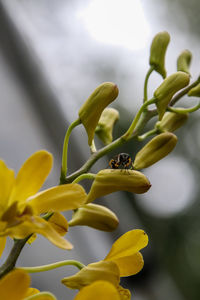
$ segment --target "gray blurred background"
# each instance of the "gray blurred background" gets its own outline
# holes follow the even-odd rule
[[[84,0],[69,1],[65,0],[0,0],[0,125],[0,156],[9,166],[17,171],[26,158],[38,149],[46,149],[54,154],[54,169],[43,187],[49,187],[58,184],[63,140],[68,125],[77,118],[79,107],[99,84],[105,81],[113,81],[119,86],[120,94],[113,106],[120,110],[120,119],[113,134],[117,137],[127,129],[142,101],[144,77],[148,69],[149,50],[152,39],[157,32],[167,30],[171,36],[171,40],[166,57],[166,64],[168,75],[176,71],[176,58],[182,50],[188,49],[194,54],[191,69],[192,76],[191,80],[195,80],[200,72],[200,5],[198,0]],[[31,246],[26,245],[18,262],[19,266],[34,266],[72,258],[79,260],[85,264],[103,259],[109,250],[113,241],[126,231],[135,228],[143,228],[150,237],[149,246],[143,251],[145,262],[144,269],[138,275],[122,279],[122,285],[133,291],[134,300],[198,300],[200,296],[200,239],[199,170],[200,132],[199,112],[192,114],[185,127],[180,129],[177,133],[179,140],[177,147],[168,157],[144,171],[152,183],[152,187],[149,192],[138,197],[127,193],[116,193],[98,201],[107,205],[117,214],[120,220],[120,227],[113,233],[103,233],[89,228],[77,227],[70,229],[67,237],[75,246],[74,250],[68,252],[58,249],[41,236]],[[74,274],[77,270],[73,267],[65,267],[61,269],[32,275],[32,285],[42,290],[49,290],[55,294],[59,300],[70,299],[77,293],[64,288],[59,281],[62,277]],[[89,156],[86,135],[82,127],[78,127],[71,136],[69,154],[69,168],[71,172],[80,167]],[[107,167],[109,158],[120,152],[128,152],[133,157],[142,144],[133,141],[102,159],[92,168],[93,173]],[[153,73],[149,83],[149,96],[162,81],[158,74]],[[186,98],[178,105],[191,106],[196,103],[196,99]],[[10,241],[2,258],[1,263],[9,252],[12,243]],[[97,141],[98,148],[103,146]]]

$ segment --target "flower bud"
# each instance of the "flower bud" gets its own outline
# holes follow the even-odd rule
[[[200,97],[200,83],[197,85],[189,91],[187,95],[189,96]]]
[[[139,194],[147,192],[151,185],[149,181],[145,175],[140,172],[131,170],[113,169],[104,169],[99,172],[96,176],[89,193],[87,199],[87,203],[91,202],[97,198],[114,192],[121,191],[126,191]]]
[[[119,223],[119,221],[116,215],[109,209],[103,206],[95,204],[88,204],[84,205],[75,211],[69,223],[69,226],[84,225],[89,226],[96,229],[106,231],[111,231],[115,230]]]
[[[167,48],[168,45],[170,40],[170,35],[168,34],[169,33],[165,31],[157,34],[154,38],[151,45],[150,54],[150,58],[149,62],[150,66],[153,66],[155,71],[156,71],[164,78],[166,77],[165,62],[165,56]]]
[[[188,50],[183,50],[185,51],[182,51],[177,60],[177,71],[181,71],[189,74],[190,75],[189,69],[192,57],[192,53]]]
[[[116,109],[112,108],[106,108],[102,113],[97,126],[95,130],[95,132],[98,136],[103,142],[106,145],[111,143],[113,139],[112,133],[115,122],[119,119],[119,113]]]
[[[98,86],[79,110],[79,115],[80,119],[84,126],[87,132],[88,136],[88,144],[91,145],[94,137],[95,129],[97,125],[100,118],[101,114],[106,107],[113,101],[115,100],[118,95],[118,88],[115,83],[109,82],[105,82]]]
[[[114,262],[110,261],[100,261],[96,263],[92,263],[83,268],[78,272],[75,275],[63,278],[61,282],[69,288],[74,289],[80,289],[98,280],[104,280],[112,283],[113,285],[118,286],[120,278],[119,270],[117,266]]]
[[[157,99],[156,104],[159,116],[159,120],[161,120],[166,110],[166,109],[172,98],[175,93],[189,84],[190,78],[190,77],[187,73],[181,72],[180,71],[171,75],[165,79],[162,83],[156,90],[154,93],[154,97]]]
[[[152,165],[166,156],[172,151],[175,146],[177,142],[177,138],[174,134],[169,132],[164,132],[166,133],[162,133],[155,137],[142,148],[136,155],[135,160],[132,166],[136,169],[141,169],[146,168]]]
[[[187,120],[189,115],[188,113],[180,114],[172,112],[166,112],[163,117],[161,121],[157,122],[155,126],[156,128],[162,131],[166,131],[173,132],[182,126]]]

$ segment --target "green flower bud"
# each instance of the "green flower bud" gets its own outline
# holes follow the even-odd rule
[[[188,113],[180,114],[172,112],[166,112],[163,117],[161,121],[157,122],[155,126],[156,128],[162,131],[166,131],[173,132],[182,126],[187,120],[189,115]]]
[[[190,75],[189,69],[192,57],[192,53],[188,50],[184,50],[179,56],[177,60],[177,71],[181,71],[189,74]]]
[[[72,218],[68,223],[69,226],[84,225],[89,226],[96,229],[109,232],[115,230],[119,223],[119,221],[116,215],[109,209],[103,206],[91,203],[89,204],[84,205],[75,211],[72,217]]]
[[[183,88],[188,85],[190,80],[190,76],[186,73],[180,71],[173,74],[166,78],[156,90],[154,93],[154,97],[157,99],[156,104],[159,116],[159,120],[161,120],[166,110],[166,109],[172,98],[175,93]]]
[[[119,93],[118,88],[115,83],[109,82],[105,82],[98,86],[79,110],[79,115],[80,119],[86,130],[88,135],[88,144],[91,145],[94,137],[95,129],[97,125],[100,118],[101,114],[106,107],[113,101],[115,100]]]
[[[188,92],[188,96],[200,97],[200,83],[197,85]]]
[[[98,261],[100,262],[92,263],[83,268],[78,272],[75,275],[63,278],[61,282],[69,288],[74,289],[80,289],[98,280],[104,280],[110,282],[115,286],[118,286],[120,279],[119,269],[117,265],[114,262],[110,261]]]
[[[112,133],[115,122],[119,119],[119,113],[116,109],[112,108],[106,108],[102,113],[97,126],[95,130],[95,132],[98,136],[103,142],[106,145],[111,143],[113,139]]]
[[[165,62],[165,56],[167,48],[168,45],[170,40],[170,36],[167,31],[157,33],[153,40],[151,45],[150,54],[150,58],[149,62],[150,66],[154,67],[154,70],[158,72],[164,78],[166,77]]]
[[[136,155],[135,160],[132,166],[136,169],[141,169],[146,168],[154,164],[166,156],[172,151],[175,146],[177,142],[177,138],[174,134],[169,132],[164,132],[166,133],[162,133],[155,137],[142,148]]]
[[[139,194],[147,192],[151,185],[149,181],[145,175],[140,172],[131,170],[113,169],[104,169],[99,172],[96,176],[94,181],[92,185],[86,201],[88,203],[94,201],[95,199],[108,194],[119,191],[126,191]]]

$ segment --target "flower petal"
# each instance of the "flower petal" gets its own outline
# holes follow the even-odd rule
[[[5,248],[6,242],[6,237],[0,237],[0,258]]]
[[[0,281],[0,290],[1,300],[6,300],[11,299],[20,300],[24,299],[30,284],[30,279],[29,275],[25,271],[17,269],[13,271],[12,271],[3,277]]]
[[[29,288],[26,294],[26,297],[29,297],[37,294],[41,292],[37,289],[35,288]]]
[[[131,170],[111,169],[105,169],[98,172],[98,173],[95,177],[95,179],[92,185],[89,193],[87,199],[87,203],[89,203],[96,199],[100,197],[114,192],[121,191],[126,191],[134,193],[138,193],[138,194],[147,192],[151,185],[149,181],[146,176],[142,173],[138,171]]]
[[[96,229],[106,231],[111,231],[115,230],[119,223],[119,221],[116,215],[109,209],[101,205],[99,205],[90,203],[84,205],[75,211],[73,215],[72,214],[72,218],[69,222],[69,226],[73,226],[82,225],[89,226]]]
[[[120,300],[120,297],[118,292],[116,288],[110,283],[106,281],[97,281],[84,288],[78,293],[74,299],[75,300],[94,300],[92,299],[99,300],[111,300],[109,299],[116,300]]]
[[[37,293],[37,296],[35,293],[34,297],[31,296],[24,299],[25,300],[34,300],[32,299],[39,300],[57,300],[56,298],[52,293],[48,292],[39,292],[41,293]]]
[[[111,283],[117,287],[119,283],[120,279],[119,269],[115,263],[111,261],[100,261],[96,263],[92,263],[88,265],[75,274],[75,275],[63,278],[61,282],[68,287],[72,289],[80,289],[94,282],[99,280],[103,280],[107,281]]]
[[[15,179],[14,176],[14,172],[13,170],[8,168],[4,162],[5,161],[0,160],[0,192],[1,190],[0,197],[0,217],[2,214],[7,206],[9,197],[13,187]]]
[[[128,257],[133,255],[139,251],[141,249],[147,246],[148,242],[148,237],[146,233],[142,230],[138,229],[134,230],[132,230],[127,232],[124,234],[118,239],[115,242],[112,246],[110,251],[104,260],[107,261],[111,261],[125,257]]]
[[[36,217],[31,217],[28,221],[28,219],[24,222],[17,226],[14,226],[5,231],[5,235],[8,235],[13,237],[14,238],[21,239],[26,237],[32,234],[33,233],[37,233],[42,235],[55,245],[63,249],[70,250],[73,248],[72,244],[66,240],[59,234],[57,232],[51,225],[51,224],[40,217],[34,216]]]
[[[131,256],[127,256],[117,259],[112,259],[112,261],[116,263],[120,271],[120,277],[129,276],[136,274],[143,268],[144,263],[142,254],[139,252],[138,252]]]
[[[63,236],[67,233],[68,229],[68,223],[64,216],[60,213],[59,212],[55,212],[48,220],[48,221],[55,230],[62,236]]]
[[[19,171],[19,172],[16,178],[16,183],[11,196],[11,200],[9,201],[18,201],[22,202],[24,201],[29,197],[35,194],[40,189],[49,173],[52,167],[53,160],[52,155],[48,152],[44,150],[39,150],[41,151],[36,152],[31,156],[28,159],[23,165]]]
[[[81,185],[71,183],[73,184],[67,184],[54,187],[51,188],[41,192],[37,194],[30,198],[28,203],[35,209],[38,214],[47,212],[71,210],[75,209],[79,207],[85,203],[87,195],[86,195],[85,191]]]

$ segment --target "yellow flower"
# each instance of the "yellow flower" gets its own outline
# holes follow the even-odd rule
[[[11,271],[0,280],[0,292],[1,300],[6,300],[10,299],[17,300],[27,300],[32,296],[37,294],[37,297],[34,299],[43,300],[56,300],[55,296],[48,292],[44,292],[40,293],[39,290],[32,288],[28,287],[30,286],[30,277],[26,271],[18,269],[14,269],[16,270]]]
[[[110,251],[106,257],[101,261],[94,263],[88,265],[82,269],[76,274],[72,276],[68,277],[62,279],[62,283],[68,287],[74,289],[78,289],[80,290],[85,287],[90,285],[95,282],[101,280],[106,281],[110,283],[116,287],[120,296],[120,299],[130,299],[130,294],[129,290],[124,289],[119,285],[120,277],[129,276],[133,275],[139,272],[142,268],[144,263],[142,255],[139,251],[143,248],[147,246],[148,242],[148,237],[146,233],[142,230],[136,229],[127,232],[118,239],[112,246]]]
[[[13,238],[20,239],[24,238],[34,233],[38,233],[44,236],[57,246],[64,249],[72,249],[72,244],[65,240],[55,227],[63,227],[64,223],[63,216],[57,214],[54,219],[52,224],[52,220],[49,222],[43,219],[40,214],[48,212],[56,212],[75,209],[81,206],[86,200],[86,194],[83,188],[77,184],[62,185],[50,188],[38,193],[38,191],[42,186],[52,167],[53,158],[51,154],[44,150],[40,150],[29,157],[29,159],[23,164],[16,177],[14,175],[14,171],[8,168],[4,162],[0,159],[0,244],[0,252],[2,252],[5,246],[5,237],[9,236]],[[67,230],[67,224],[64,225],[65,229]]]
[[[111,210],[104,206],[90,203],[84,205],[78,209],[73,213],[72,218],[69,222],[69,226],[73,226],[82,225],[89,226],[96,229],[106,231],[111,231],[115,230],[119,223],[119,221],[117,217]]]
[[[114,192],[121,191],[126,191],[139,194],[147,192],[151,186],[151,185],[147,177],[142,173],[138,171],[133,170],[111,169],[104,169],[99,171],[95,177],[95,179],[88,194],[87,199],[87,203],[91,202],[98,198]]]
[[[94,300],[92,299],[99,300],[111,300],[109,299],[116,300],[120,300],[120,297],[118,292],[116,288],[110,283],[106,281],[101,280],[95,282],[90,285],[85,287],[78,293],[74,299],[75,300]]]
[[[104,82],[96,88],[90,96],[85,102],[82,106],[79,111],[79,117],[86,130],[88,137],[88,141],[89,147],[92,143],[92,141],[94,137],[96,127],[103,111],[107,106],[117,98],[119,91],[117,85],[111,82]]]

